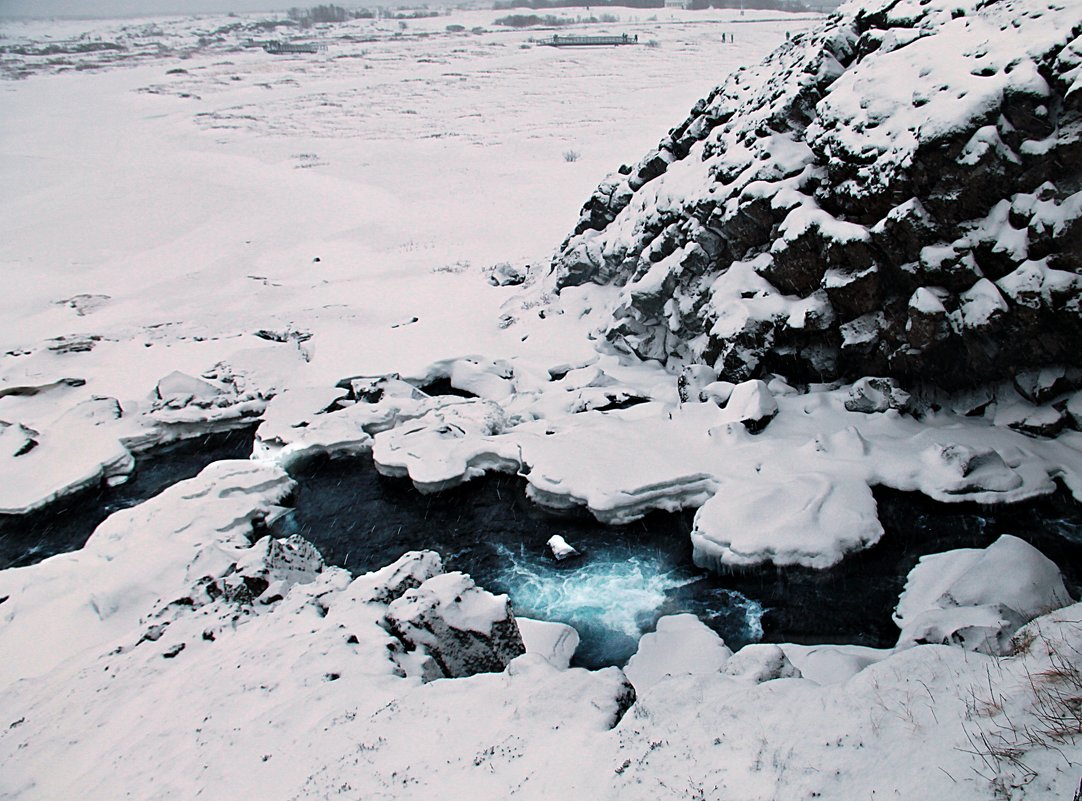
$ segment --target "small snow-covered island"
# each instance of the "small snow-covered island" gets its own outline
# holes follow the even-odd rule
[[[351,9],[89,20],[0,18],[0,264],[0,797],[16,799],[617,799],[1079,801],[1082,786],[1082,5],[1064,0],[853,0],[834,11],[663,7]],[[558,39],[634,41],[635,47],[547,47]]]

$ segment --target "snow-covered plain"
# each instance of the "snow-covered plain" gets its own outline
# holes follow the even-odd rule
[[[291,485],[281,466],[304,453],[372,451],[379,469],[435,491],[493,468],[521,473],[534,500],[552,507],[584,505],[603,520],[626,521],[649,510],[697,506],[696,559],[708,566],[768,561],[826,566],[881,536],[870,485],[917,489],[939,499],[1016,500],[1052,490],[1052,476],[1082,493],[1080,434],[1033,440],[1006,423],[1037,414],[1014,389],[1001,388],[994,412],[971,418],[949,407],[916,421],[865,389],[821,387],[802,395],[778,380],[732,387],[598,352],[594,336],[620,289],[587,285],[551,294],[544,268],[602,173],[634,160],[724,76],[810,24],[768,13],[619,11],[621,22],[562,31],[633,33],[658,45],[579,51],[549,49],[491,24],[499,12],[469,11],[426,20],[362,22],[316,32],[330,47],[317,56],[279,57],[240,47],[245,31],[207,36],[233,19],[154,21],[159,32],[125,22],[126,37],[168,38],[170,47],[102,61],[99,50],[64,57],[87,67],[5,55],[4,69],[25,79],[0,83],[0,158],[6,196],[0,241],[6,288],[0,300],[0,511],[27,512],[88,483],[121,480],[141,447],[262,419],[254,463],[220,463],[137,508],[112,515],[82,551],[0,574],[0,793],[14,797],[519,798],[911,798],[1065,798],[1078,782],[1078,739],[1035,740],[1048,701],[1071,679],[1059,669],[1082,649],[1082,606],[1068,606],[1017,634],[995,632],[1006,657],[907,641],[896,651],[824,646],[749,646],[735,654],[693,618],[668,619],[643,644],[625,675],[566,668],[574,632],[534,622],[519,626],[526,651],[502,672],[439,680],[420,652],[404,652],[390,630],[427,597],[445,625],[483,638],[501,624],[503,605],[421,555],[388,572],[353,578],[299,547],[248,542],[253,524],[274,516]],[[1013,628],[1063,594],[980,585],[971,607],[934,598],[976,554],[923,564],[906,610],[936,616],[937,631],[956,631],[968,609],[995,610]],[[11,25],[4,40],[76,36],[65,26]],[[416,388],[439,378],[477,397],[429,397]],[[93,36],[123,38],[104,23]]]

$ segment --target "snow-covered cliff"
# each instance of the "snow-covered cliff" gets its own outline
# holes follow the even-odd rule
[[[1082,226],[1082,6],[1050,0],[876,0],[848,5],[816,31],[796,36],[758,66],[739,70],[709,95],[642,160],[607,177],[584,207],[578,224],[552,261],[553,280],[559,288],[590,282],[622,286],[604,334],[615,346],[655,360],[709,364],[724,378],[738,381],[774,371],[800,382],[877,375],[928,379],[947,389],[1011,377],[1023,367],[1080,364]]]

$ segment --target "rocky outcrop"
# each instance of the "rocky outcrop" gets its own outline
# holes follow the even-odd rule
[[[1082,329],[1082,9],[1050,0],[1006,0],[911,3],[875,0],[849,6],[812,33],[794,37],[759,66],[740,70],[710,94],[641,161],[607,178],[584,206],[580,220],[553,260],[551,278],[557,289],[589,282],[622,286],[604,334],[618,349],[670,363],[711,365],[721,379],[737,382],[774,372],[802,382],[877,376],[929,380],[949,390],[1013,376],[1025,369],[1082,364],[1078,343]]]
[[[484,672],[501,672],[512,659],[526,652],[507,596],[495,596],[477,587],[469,576],[458,572],[435,575],[414,588],[407,590],[389,605],[386,617],[387,629],[401,641],[410,652],[421,651],[431,660],[423,667],[422,675],[425,679],[462,677]]]

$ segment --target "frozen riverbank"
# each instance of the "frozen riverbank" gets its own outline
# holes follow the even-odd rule
[[[789,344],[837,346],[828,307],[869,303],[866,284],[833,273],[824,294],[780,296],[768,287],[766,257],[736,265],[714,295],[733,358],[769,351],[771,369],[746,376],[633,358],[614,331],[643,354],[703,307],[669,280],[704,267],[678,239],[687,232],[623,220],[616,227],[636,240],[634,281],[575,285],[545,265],[600,175],[614,168],[672,214],[703,187],[694,157],[668,172],[664,153],[639,158],[722,77],[791,37],[790,56],[818,37],[796,37],[809,22],[786,19],[741,25],[735,43],[717,41],[738,12],[625,12],[647,46],[571,52],[533,46],[527,34],[495,30],[487,10],[454,36],[445,19],[376,25],[370,41],[349,40],[313,58],[277,58],[224,41],[199,46],[200,24],[163,23],[170,37],[197,45],[100,71],[47,64],[0,88],[0,157],[12,194],[0,227],[0,259],[14,277],[0,301],[0,464],[13,508],[29,508],[76,484],[119,477],[134,448],[258,420],[257,460],[222,462],[103,522],[83,549],[0,574],[0,709],[0,793],[27,799],[78,796],[194,797],[233,788],[263,798],[429,798],[439,793],[483,798],[865,798],[883,791],[904,798],[1068,797],[1076,785],[1077,738],[1049,747],[1046,715],[1082,646],[1078,606],[1069,603],[1053,563],[987,525],[973,546],[919,563],[897,618],[907,632],[897,647],[753,643],[737,650],[692,616],[665,617],[639,643],[627,670],[567,668],[577,636],[566,626],[517,618],[505,599],[428,552],[353,577],[298,539],[268,539],[296,485],[281,468],[317,454],[365,455],[421,509],[501,485],[483,472],[515,471],[532,502],[638,526],[658,509],[695,517],[682,554],[743,581],[785,565],[799,578],[776,590],[794,602],[815,595],[818,569],[855,557],[862,576],[895,537],[876,487],[921,492],[944,503],[1004,503],[1082,488],[1077,375],[1059,364],[951,394],[874,379],[835,384],[784,374]],[[921,34],[874,39],[834,61],[926,53],[937,29],[995,34],[996,3],[958,8],[932,3],[905,17],[903,5],[860,20]],[[932,345],[968,324],[1000,320],[994,290],[937,293],[921,284],[912,302],[874,332]],[[1028,189],[1000,226],[1059,243],[1048,201],[1067,223],[1071,204]],[[1002,303],[1061,301],[1063,263],[1044,263],[1006,281]],[[1067,11],[1049,4],[1017,22],[1032,46],[1055,44],[1074,25],[1048,25]],[[510,564],[542,610],[561,600],[514,549]],[[826,219],[805,207],[807,231],[791,220],[780,265],[799,266],[802,237]],[[775,137],[763,169],[799,167],[807,152]],[[921,274],[971,265],[937,250],[919,262]],[[779,191],[777,210],[752,187],[744,200],[771,219],[794,195]],[[1024,75],[959,73],[1014,92]],[[985,135],[964,158],[1001,157]],[[592,223],[628,199],[616,184]],[[622,266],[620,253],[597,242],[605,269]],[[912,561],[918,536],[907,529],[897,546]],[[1064,47],[1055,80],[1071,75],[1073,50]],[[765,313],[783,340],[756,339]],[[823,56],[814,80],[828,82],[835,64]],[[666,291],[688,301],[678,308],[654,304]],[[708,337],[684,355],[708,354]],[[725,110],[699,103],[698,117]]]

